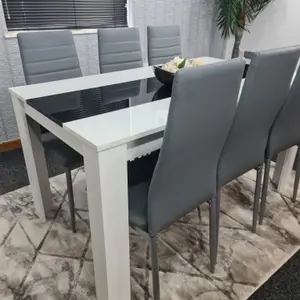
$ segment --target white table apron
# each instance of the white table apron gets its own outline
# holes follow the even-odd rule
[[[153,77],[152,66],[137,69],[54,82],[14,88],[10,89],[27,168],[36,211],[40,219],[45,221],[47,213],[52,207],[52,202],[49,181],[41,137],[38,124],[43,126],[78,152],[83,155],[86,175],[89,211],[97,300],[130,300],[129,226],[128,219],[127,161],[160,148],[168,114],[170,99],[166,99],[80,120],[64,123],[63,128],[25,103],[30,99],[69,92]],[[105,124],[111,126],[108,135],[96,133],[94,129]],[[205,63],[219,62],[219,59],[204,58]]]

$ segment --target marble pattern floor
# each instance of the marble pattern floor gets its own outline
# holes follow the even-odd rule
[[[201,205],[200,212],[196,210],[181,219],[159,235],[159,257],[162,300],[245,300],[300,248],[300,201],[294,204],[290,200],[293,178],[283,194],[278,194],[270,184],[265,224],[258,227],[257,234],[251,233],[253,195],[255,183],[255,171],[251,171],[224,187],[222,191],[220,229],[220,240],[218,262],[215,274],[209,272],[208,204]],[[7,300],[62,300],[68,299],[72,300],[95,299],[95,293],[92,255],[85,186],[85,175],[83,169],[73,171],[75,199],[77,210],[77,233],[73,234],[70,229],[70,220],[67,201],[64,174],[50,179],[54,204],[53,219],[43,223],[36,217],[29,186],[0,196],[0,300]],[[149,241],[130,230],[132,300],[150,300],[152,296],[151,285],[151,263],[149,259]]]

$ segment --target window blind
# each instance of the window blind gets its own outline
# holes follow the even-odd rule
[[[2,0],[2,2],[8,30],[27,30],[50,29],[70,29],[93,28],[120,27],[127,26],[126,0]]]

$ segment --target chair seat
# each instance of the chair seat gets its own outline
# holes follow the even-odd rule
[[[67,168],[74,168],[83,165],[83,159],[82,155],[77,152],[66,144],[51,133],[47,132],[42,135],[42,141],[43,141],[46,153],[51,157],[53,157],[57,162],[59,164]]]
[[[143,182],[137,185],[136,185],[129,187],[129,220],[130,224],[132,227],[136,227],[146,232],[147,232],[148,228],[147,208],[148,190],[149,192],[150,182],[152,181],[148,180],[150,181]]]
[[[128,183],[129,187],[128,191],[129,205],[129,222],[132,227],[136,227],[146,232],[148,231],[147,205],[148,201],[148,193],[152,177],[157,161],[159,155],[159,151],[156,151],[144,157],[137,159],[133,161],[128,164]]]

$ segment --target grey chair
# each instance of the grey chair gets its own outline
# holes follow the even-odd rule
[[[157,234],[177,220],[203,203],[211,200],[210,207],[210,245],[211,271],[215,270],[217,248],[216,223],[216,213],[218,205],[218,195],[216,195],[216,181],[218,160],[228,133],[234,115],[240,85],[245,63],[240,60],[233,60],[210,65],[180,70],[175,76],[168,118],[162,145],[154,171],[150,179],[129,187],[129,216],[130,224],[133,228],[138,229],[149,235],[151,243],[154,300],[160,299],[158,258],[157,253]]]
[[[157,65],[165,63],[171,60],[176,56],[182,56],[181,42],[180,31],[180,26],[147,26],[148,52],[148,61],[149,65]]]
[[[259,223],[262,225],[265,211],[267,196],[270,169],[271,159],[280,152],[285,150],[293,146],[300,146],[300,69],[298,69],[297,73],[285,102],[273,124],[271,129],[269,135],[265,159],[265,171],[262,194]],[[298,158],[296,164],[296,173],[292,201],[295,202],[299,183],[300,174],[300,170],[299,149],[298,151]]]
[[[17,37],[19,45],[25,78],[27,84],[32,84],[78,77],[82,75],[72,33],[69,31],[54,31],[52,32],[33,32],[19,33]],[[75,231],[75,212],[71,170],[80,166],[84,163],[81,155],[53,135],[49,132],[44,132],[42,135],[43,144],[47,145],[47,153],[51,156],[55,157],[59,164],[63,166],[65,170],[71,217],[71,226],[74,233]],[[73,99],[66,99],[62,95],[62,101],[68,101],[71,103]],[[73,94],[69,96],[78,98],[79,94]],[[49,97],[49,106],[51,103],[51,97]],[[57,101],[57,95],[54,100]]]
[[[257,173],[254,202],[252,231],[256,231],[259,206],[259,201],[261,189],[262,167],[265,157],[265,150],[270,129],[286,98],[290,84],[299,56],[299,47],[290,47],[256,53],[251,61],[245,81],[243,89],[238,105],[235,117],[219,161],[217,187],[220,188],[253,168],[257,168]]]
[[[118,71],[142,67],[143,66],[139,32],[138,28],[111,28],[109,29],[98,29],[98,40],[99,58],[100,72],[103,73]]]

